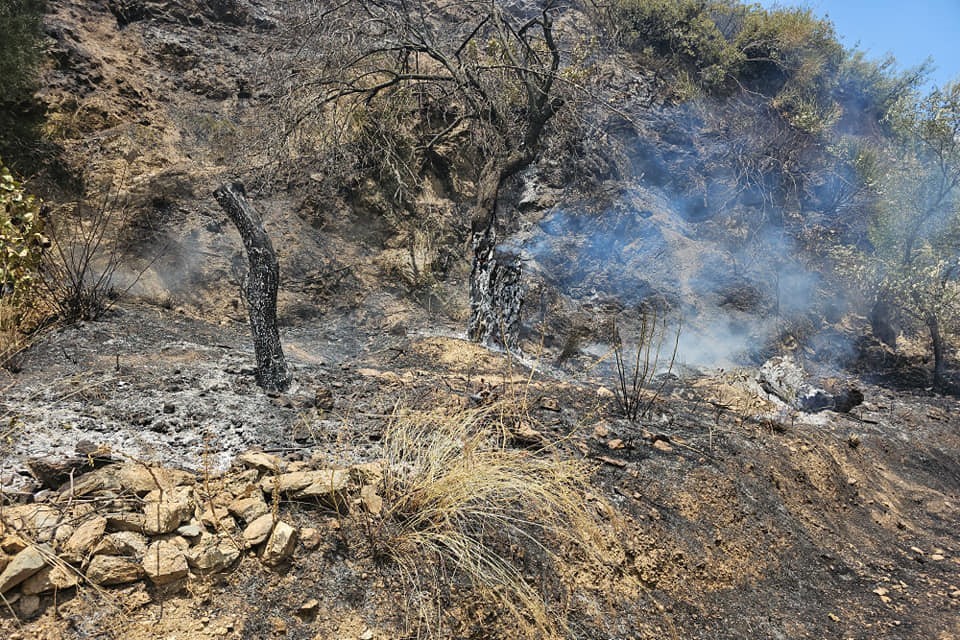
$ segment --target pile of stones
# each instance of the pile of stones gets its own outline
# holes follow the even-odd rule
[[[376,491],[383,478],[383,467],[377,462],[342,469],[329,469],[308,461],[287,462],[266,452],[241,453],[232,469],[218,478],[136,462],[113,463],[72,479],[56,490],[39,491],[28,504],[0,505],[0,600],[26,619],[42,610],[43,598],[85,583],[102,586],[121,585],[146,579],[159,586],[230,570],[244,554],[254,554],[267,566],[277,566],[289,562],[298,546],[312,551],[322,542],[320,530],[309,527],[299,529],[283,520],[279,509],[284,500],[308,501],[342,513],[357,508],[378,515],[384,503]]]

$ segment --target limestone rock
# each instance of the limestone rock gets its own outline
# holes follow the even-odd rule
[[[147,496],[147,502],[144,508],[144,515],[143,532],[149,535],[157,535],[173,532],[185,521],[189,519],[193,513],[193,490],[189,487],[179,487],[167,492],[150,492]]]
[[[262,555],[263,562],[269,565],[273,565],[280,564],[291,556],[294,550],[297,539],[297,532],[292,526],[282,521],[278,521],[275,525],[272,533],[264,548]]]
[[[260,544],[269,537],[273,529],[273,518],[272,514],[267,513],[253,520],[244,530],[242,535],[246,544],[251,547]]]
[[[161,488],[168,492],[177,487],[194,485],[196,481],[194,475],[188,472],[175,469],[156,467],[150,467],[137,463],[120,464],[117,470],[117,478],[121,489],[132,491],[140,495]]]
[[[107,527],[107,531],[144,532],[145,515],[141,513],[112,513],[106,515]]]
[[[283,470],[285,466],[283,460],[276,456],[262,452],[254,451],[249,451],[239,455],[236,460],[248,468],[272,473],[276,473]]]
[[[143,568],[140,563],[127,557],[103,555],[95,555],[86,569],[86,576],[89,581],[95,584],[108,586],[133,582],[141,578],[143,574]]]
[[[204,531],[202,527],[194,521],[188,524],[180,526],[177,530],[177,533],[185,538],[190,538],[190,539],[199,537]]]
[[[1,551],[7,554],[14,555],[25,549],[29,545],[25,539],[18,535],[6,535],[0,542],[0,551]]]
[[[186,559],[191,567],[202,573],[213,573],[223,571],[239,558],[241,551],[233,540],[213,535],[205,535],[197,545],[186,552]]]
[[[46,565],[45,555],[38,546],[31,545],[19,552],[0,574],[0,594],[4,593],[38,572]]]
[[[372,462],[355,465],[349,469],[350,478],[362,484],[367,484],[378,485],[382,482],[384,474],[384,469],[383,462]]]
[[[17,606],[19,615],[23,618],[30,618],[34,616],[39,612],[40,606],[40,598],[36,595],[30,595],[24,594],[20,599]]]
[[[269,507],[259,494],[258,496],[234,500],[228,507],[228,511],[245,522],[250,523],[271,511]]]
[[[157,540],[149,546],[143,558],[143,568],[146,574],[155,585],[162,585],[179,580],[187,576],[189,569],[185,554],[188,544],[183,538],[176,537],[168,540]]]
[[[320,532],[317,528],[308,527],[301,530],[300,535],[300,540],[304,547],[309,550],[313,550],[317,548],[323,540]]]
[[[84,558],[100,540],[106,531],[107,521],[105,517],[97,515],[81,524],[74,532],[63,546],[61,552],[61,557],[68,562],[77,563],[81,562]]]
[[[56,528],[60,521],[60,513],[55,509],[45,504],[26,504],[24,505],[15,505],[4,509],[2,513],[3,520],[9,529],[22,533],[39,542],[49,542],[53,537]]]
[[[96,555],[125,556],[139,558],[143,556],[147,548],[147,539],[142,535],[138,533],[130,531],[122,531],[109,534],[102,539],[92,552]]]
[[[383,498],[378,495],[375,485],[365,485],[361,488],[360,495],[360,499],[362,504],[367,512],[374,515],[379,515],[383,508]]]
[[[201,523],[215,530],[224,530],[231,531],[237,527],[226,507],[207,504],[203,510],[201,516]]]
[[[61,493],[69,493],[74,496],[82,496],[109,490],[114,491],[129,491],[141,496],[158,489],[171,490],[178,486],[188,486],[196,483],[196,478],[191,474],[184,471],[154,467],[149,467],[139,463],[130,462],[105,467],[84,475],[71,484],[61,488]]]
[[[76,572],[62,565],[46,566],[38,572],[24,581],[21,585],[21,590],[24,595],[32,595],[71,588],[77,585],[79,581]]]
[[[298,497],[321,497],[346,490],[349,477],[347,472],[343,470],[314,470],[312,471],[299,471],[282,474],[278,476],[267,476],[261,480],[260,486],[264,493],[271,494],[275,489],[282,493],[293,493]]]
[[[146,504],[144,511],[144,521],[143,530],[146,535],[156,535],[168,533],[175,531],[180,525],[184,519],[182,512],[177,505],[165,502],[156,502]]]

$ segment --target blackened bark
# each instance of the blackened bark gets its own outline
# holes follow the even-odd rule
[[[247,200],[243,185],[238,182],[222,185],[214,193],[218,203],[238,229],[248,256],[249,270],[246,294],[257,365],[256,378],[258,385],[268,391],[283,391],[289,386],[290,379],[280,341],[276,319],[277,308],[276,303],[279,281],[279,270],[277,257],[269,237],[266,233],[259,215]]]
[[[522,297],[520,260],[518,256],[497,249],[494,229],[490,228],[484,233],[474,236],[474,257],[471,275],[471,311],[468,333],[471,340],[486,344],[495,344],[510,349],[515,349],[519,341]]]

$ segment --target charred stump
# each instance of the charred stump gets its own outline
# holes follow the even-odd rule
[[[471,289],[470,302],[471,310],[468,333],[470,339],[481,343],[498,345],[508,349],[515,349],[519,341],[522,297],[520,260],[517,255],[497,249],[494,229],[490,228],[485,232],[474,237],[474,256],[471,277]]]
[[[246,295],[257,365],[256,378],[258,385],[268,391],[282,391],[289,385],[290,379],[280,341],[277,325],[277,296],[279,281],[279,270],[277,257],[269,237],[264,230],[260,216],[247,200],[243,185],[238,182],[222,185],[214,193],[215,198],[239,231],[248,256],[249,266]]]

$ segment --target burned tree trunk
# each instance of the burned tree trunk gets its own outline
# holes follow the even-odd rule
[[[243,185],[237,181],[220,187],[213,193],[221,207],[225,211],[239,231],[248,256],[249,270],[246,294],[257,364],[256,379],[259,386],[269,391],[282,391],[290,384],[290,378],[280,342],[276,319],[276,303],[279,281],[279,271],[277,258],[271,242],[263,227],[260,217],[247,200]]]
[[[485,232],[474,237],[474,256],[471,277],[471,293],[470,297],[471,311],[468,332],[470,339],[485,344],[497,344],[507,349],[515,349],[519,341],[522,297],[521,278],[521,264],[518,256],[497,249],[494,229],[490,228]]]

